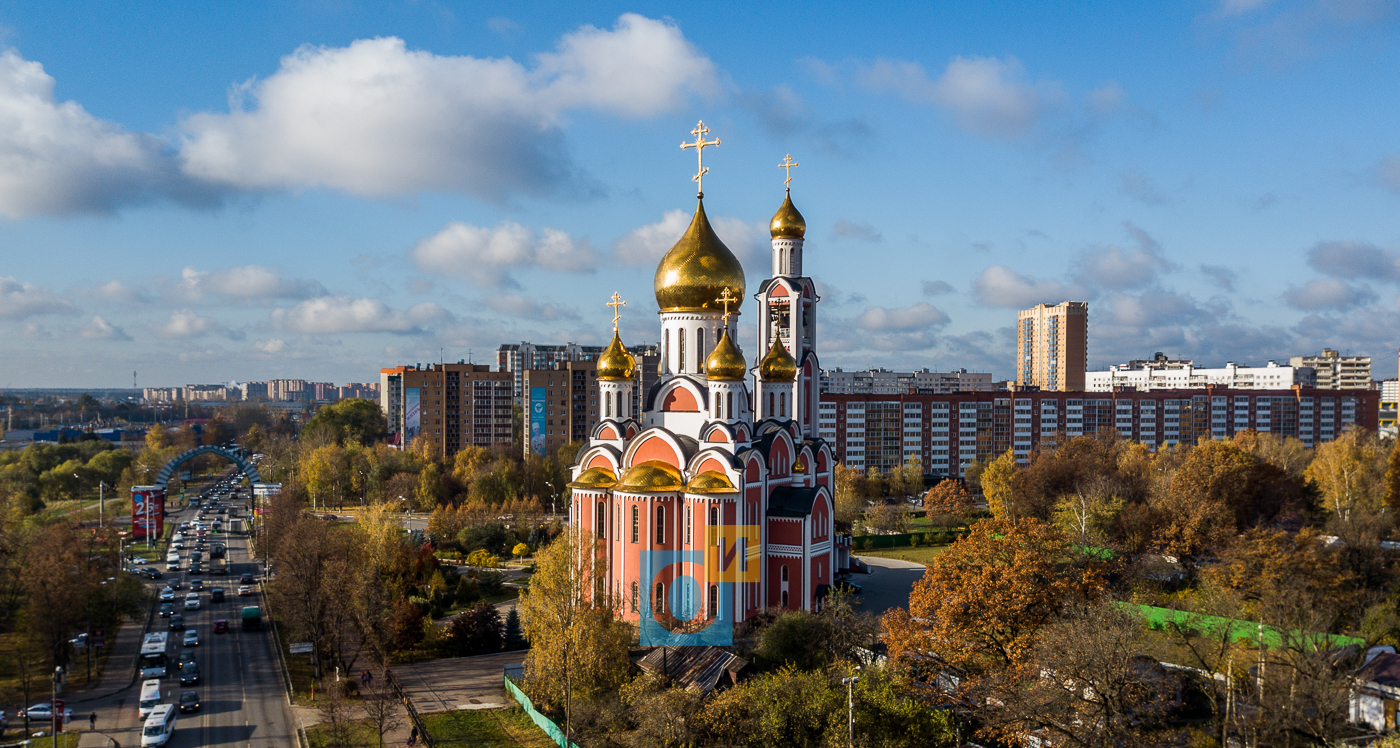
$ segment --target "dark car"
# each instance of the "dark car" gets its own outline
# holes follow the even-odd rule
[[[210,603],[216,603],[223,602],[225,598],[225,591],[221,588],[214,588],[210,590]]]
[[[198,666],[195,662],[188,662],[181,667],[180,672],[180,685],[198,685],[200,682],[200,672]]]
[[[197,692],[193,691],[186,691],[181,694],[179,701],[179,708],[182,713],[195,712],[200,710],[200,700]]]
[[[176,631],[184,630],[185,626],[185,621],[183,615],[178,613],[173,613],[170,617],[168,626],[169,630]]]
[[[178,665],[181,666],[188,662],[195,662],[195,655],[193,650],[182,650],[179,655],[178,661]]]
[[[204,588],[204,584],[203,580],[197,580],[191,580],[190,589],[193,591],[202,591]]]
[[[140,573],[149,578],[154,580],[163,578],[163,572],[154,567],[143,567]]]
[[[161,604],[159,611],[159,616],[162,618],[168,618],[172,616],[173,612],[173,604],[169,602],[166,602]]]
[[[188,574],[193,575],[200,575],[204,573],[202,564],[195,562],[191,563]]]
[[[859,594],[863,591],[861,586],[852,582],[845,580],[835,582],[834,588],[841,591],[851,594]]]
[[[229,625],[227,619],[219,619],[214,622],[213,630],[215,634],[227,633],[229,629]]]
[[[239,582],[241,584],[252,584],[254,581],[253,575],[250,573],[245,573],[240,575]]]

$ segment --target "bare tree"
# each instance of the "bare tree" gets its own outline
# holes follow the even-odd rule
[[[317,702],[317,711],[324,726],[322,745],[326,748],[352,748],[351,724],[351,715],[352,707],[343,690],[338,684],[332,684]]]
[[[372,680],[368,688],[361,691],[363,699],[363,707],[370,722],[374,727],[379,737],[379,747],[384,747],[384,735],[393,731],[403,725],[404,712],[396,694],[390,684],[387,676]]]

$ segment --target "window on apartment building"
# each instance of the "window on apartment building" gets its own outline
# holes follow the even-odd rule
[[[631,520],[632,524],[631,531],[631,542],[635,543],[639,542],[640,521],[639,516],[639,509],[637,506],[633,506],[631,512]]]

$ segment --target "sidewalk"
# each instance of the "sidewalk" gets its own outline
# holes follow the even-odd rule
[[[108,642],[110,652],[108,656],[105,669],[99,681],[93,686],[78,693],[79,698],[69,698],[69,704],[81,704],[109,696],[133,684],[136,665],[145,631],[146,619],[125,619],[115,638]]]

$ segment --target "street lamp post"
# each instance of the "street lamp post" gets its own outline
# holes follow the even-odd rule
[[[50,727],[52,734],[52,744],[54,748],[58,746],[57,737],[58,732],[57,725],[62,721],[62,714],[57,707],[57,693],[62,671],[62,666],[57,666],[52,677],[52,690],[50,706]]]
[[[841,683],[847,686],[848,690],[848,747],[853,747],[853,742],[854,721],[853,718],[853,686],[855,682],[859,680],[859,676],[853,676],[842,679]],[[856,666],[857,671],[860,666]]]
[[[556,505],[556,493],[555,489],[550,481],[544,481],[545,485],[550,488],[551,506],[551,522],[555,513]]]

